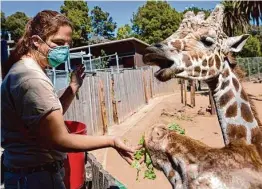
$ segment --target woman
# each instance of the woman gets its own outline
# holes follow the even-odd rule
[[[127,162],[131,163],[134,149],[125,145],[119,138],[112,136],[92,136],[69,134],[64,123],[63,115],[66,111],[82,84],[85,75],[83,66],[78,67],[72,74],[70,85],[59,99],[55,93],[54,88],[50,80],[45,73],[46,67],[56,67],[67,60],[72,36],[72,26],[68,19],[58,12],[46,10],[38,13],[33,19],[28,22],[24,35],[18,42],[7,63],[3,65],[3,75],[4,79],[1,86],[2,102],[2,109],[1,107],[2,118],[1,122],[2,128],[2,146],[4,149],[4,181],[6,189],[13,188],[46,188],[65,188],[63,181],[63,168],[62,163],[66,156],[65,152],[80,152],[109,147],[113,147]]]

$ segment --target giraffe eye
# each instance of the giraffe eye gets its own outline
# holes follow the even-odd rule
[[[206,46],[210,47],[211,46],[214,44],[214,40],[210,37],[201,37],[200,41]]]

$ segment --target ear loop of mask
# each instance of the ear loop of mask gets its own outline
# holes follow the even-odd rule
[[[41,37],[37,35],[38,39],[39,39],[49,47],[49,48],[48,52],[51,48],[52,49],[44,40],[43,41]],[[47,56],[43,53],[38,50],[38,49],[35,50],[42,56],[47,59]]]

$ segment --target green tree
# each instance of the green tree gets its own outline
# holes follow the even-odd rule
[[[1,11],[1,28],[2,32],[4,30],[6,30],[6,20],[5,13]]]
[[[241,1],[237,0],[239,1],[234,1],[234,3],[233,4],[235,9],[237,10],[238,14],[240,14],[244,13],[246,17],[246,19],[250,20],[250,19],[254,20],[258,27],[260,19],[262,22],[262,1]]]
[[[1,39],[6,39],[7,41],[8,37],[6,30],[7,32],[6,25],[6,18],[4,12],[1,11]]]
[[[6,22],[5,24],[6,30],[8,30],[11,34],[11,36],[14,41],[18,41],[21,36],[22,38],[23,32],[24,34],[25,27],[29,19],[25,13],[21,12],[17,12],[11,15],[6,18]],[[1,20],[2,22],[2,18],[1,16]]]
[[[230,1],[223,1],[222,3],[225,7],[224,13],[223,24],[223,29],[226,34],[231,37],[237,34],[245,32],[245,34],[250,26],[249,23],[249,21],[246,16],[243,12],[238,12],[238,11],[234,6],[234,2]]]
[[[243,57],[257,57],[262,56],[261,49],[261,44],[259,40],[256,36],[250,36],[242,50],[242,51],[238,53],[238,56]]]
[[[184,14],[188,11],[193,11],[195,15],[196,14],[199,12],[204,12],[205,16],[206,19],[210,14],[211,12],[211,10],[206,10],[202,8],[201,9],[197,7],[190,7],[186,9],[183,11],[183,15]]]
[[[136,37],[150,44],[158,42],[163,40],[168,37],[177,30],[181,21],[182,15],[179,13],[174,9],[165,1],[147,1],[146,4],[139,8],[137,12],[133,13],[133,17],[131,21],[133,25],[132,24],[132,28],[134,32]]]
[[[73,42],[73,46],[80,46],[86,44],[87,44],[88,37],[88,33],[92,32],[91,31],[91,20],[88,14],[89,10],[87,3],[82,0],[78,1],[64,1],[64,6],[63,4],[60,8],[61,13],[65,14],[70,20],[72,22],[74,31],[73,32],[73,37],[72,35]]]
[[[119,28],[118,27],[117,35],[117,39],[124,39],[132,36],[132,30],[131,26],[130,26],[127,24],[123,26]]]
[[[102,48],[100,54],[100,59],[95,59],[93,63],[95,65],[96,69],[103,69],[107,68],[110,60],[110,57],[103,57],[108,55],[106,53]]]
[[[100,36],[104,37],[108,39],[113,39],[114,37],[114,32],[117,26],[116,22],[114,22],[112,17],[110,17],[108,12],[103,11],[100,7],[96,6],[95,6],[91,12],[91,15],[93,32],[96,36]]]

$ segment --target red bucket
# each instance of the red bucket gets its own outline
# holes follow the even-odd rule
[[[69,153],[67,154],[67,158],[64,162],[65,166],[65,176],[64,180],[66,188],[69,189],[79,189],[83,187],[84,186],[85,178],[85,152],[78,152],[76,153]],[[80,122],[72,121],[65,121],[66,126],[67,126],[70,133],[85,135],[87,134],[86,129],[86,125]]]

